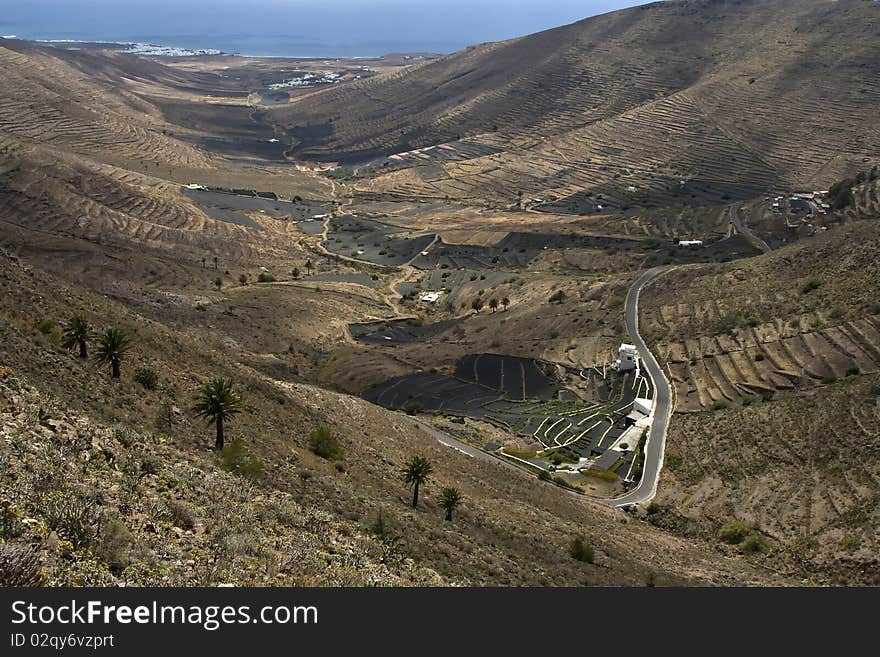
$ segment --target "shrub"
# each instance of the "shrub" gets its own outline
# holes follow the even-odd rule
[[[136,370],[133,376],[134,381],[138,383],[148,390],[154,390],[158,387],[159,381],[159,377],[157,372],[151,368],[143,367]]]
[[[746,553],[756,553],[765,551],[767,547],[766,542],[757,532],[753,532],[746,537],[739,545],[741,550]]]
[[[51,319],[45,319],[38,322],[36,326],[37,330],[44,336],[50,336],[58,332],[58,326],[55,320]]]
[[[812,279],[806,283],[801,287],[801,294],[807,294],[819,288],[823,285],[822,281],[816,279]]]
[[[765,355],[762,353],[757,353],[754,358],[755,361],[760,362],[765,360]]]
[[[750,533],[754,531],[754,526],[750,523],[738,521],[731,521],[722,526],[719,530],[718,535],[720,540],[729,544],[740,544]]]
[[[131,561],[130,553],[133,540],[132,534],[123,522],[117,519],[112,519],[103,526],[101,533],[101,540],[96,552],[98,557],[107,564],[112,572],[119,572],[125,569]]]
[[[195,514],[189,505],[176,500],[172,500],[167,503],[167,507],[171,522],[175,526],[185,530],[191,531],[195,528],[196,520]]]
[[[715,411],[722,410],[729,408],[729,402],[726,400],[715,400],[711,406],[711,410]]]
[[[103,520],[102,515],[94,501],[69,494],[62,494],[49,498],[43,513],[47,526],[62,538],[70,541],[75,549],[89,547],[94,544],[100,535]]]
[[[145,475],[157,475],[161,472],[162,466],[162,460],[155,456],[147,456],[142,459],[140,466],[140,471]]]
[[[264,272],[259,274],[258,279],[258,283],[269,283],[276,282],[276,278],[272,275]]]
[[[309,436],[309,449],[316,455],[324,459],[334,461],[342,460],[344,456],[344,450],[339,444],[335,436],[330,432],[328,428],[321,426],[312,431]]]
[[[40,586],[43,582],[40,558],[36,549],[30,545],[11,543],[0,544],[0,587],[33,587]]]
[[[588,544],[580,537],[575,537],[572,542],[569,551],[570,556],[575,560],[592,564],[594,561],[594,550],[592,546]]]
[[[850,366],[846,371],[846,376],[858,376],[860,373],[860,368],[857,366]]]
[[[224,446],[220,454],[221,464],[229,471],[248,479],[259,479],[263,473],[263,464],[259,459],[251,454],[244,442],[239,438],[235,438]]]
[[[552,481],[552,476],[549,472],[545,470],[541,470],[538,474],[537,476],[540,480],[545,481]]]
[[[563,290],[559,290],[551,295],[548,300],[551,303],[561,303],[565,300],[566,296]]]

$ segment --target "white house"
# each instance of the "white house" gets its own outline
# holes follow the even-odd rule
[[[650,415],[653,405],[653,400],[646,398],[636,398],[634,401],[634,410],[639,412],[645,415]]]
[[[431,303],[436,303],[440,299],[441,293],[437,292],[424,292],[420,297],[420,302]]]
[[[617,369],[622,372],[629,371],[636,369],[638,356],[636,347],[630,344],[622,343],[619,348],[619,358],[617,361]]]
[[[684,248],[695,248],[702,247],[705,243],[701,240],[681,240],[678,242],[678,246]]]

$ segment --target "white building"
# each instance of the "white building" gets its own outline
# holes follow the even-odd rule
[[[633,370],[637,368],[638,355],[636,347],[630,344],[622,343],[619,349],[619,358],[616,363],[618,371],[624,372]]]
[[[420,297],[420,301],[426,303],[436,303],[441,298],[441,293],[437,292],[424,292]]]
[[[705,243],[701,240],[681,240],[678,242],[678,246],[684,248],[693,248],[702,247]]]

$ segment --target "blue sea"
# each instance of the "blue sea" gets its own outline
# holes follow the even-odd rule
[[[473,44],[521,36],[620,7],[640,4],[637,0],[185,0],[0,0],[0,36],[14,35],[26,39],[145,43],[191,49],[215,49],[231,54],[298,57],[372,57],[394,52],[452,52]]]

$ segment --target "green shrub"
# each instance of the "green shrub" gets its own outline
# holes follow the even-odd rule
[[[846,376],[858,376],[860,373],[860,368],[857,366],[850,366],[846,371]]]
[[[719,539],[723,542],[734,545],[738,545],[744,541],[746,537],[754,531],[755,527],[750,523],[738,521],[731,521],[722,526],[719,530],[718,535]]]
[[[102,525],[102,515],[94,501],[70,494],[56,494],[48,499],[43,512],[44,518],[49,529],[53,530],[63,539],[70,541],[74,548],[78,549],[92,546],[100,536]]]
[[[258,277],[258,283],[269,283],[276,282],[276,278],[272,275],[265,272],[261,272]]]
[[[96,552],[97,557],[107,564],[112,572],[119,572],[125,569],[131,562],[131,548],[133,541],[132,534],[123,522],[117,519],[113,519],[103,525],[101,533],[101,539]]]
[[[38,552],[32,545],[11,543],[2,543],[0,547],[0,587],[33,587],[40,586],[43,582],[40,557]]]
[[[570,556],[575,560],[592,564],[594,561],[594,551],[593,547],[585,542],[580,536],[573,538],[569,551]]]
[[[766,541],[756,532],[752,532],[739,544],[739,548],[746,553],[753,553],[764,552],[767,548]]]
[[[52,319],[43,319],[37,323],[36,328],[42,335],[46,336],[50,336],[58,332],[58,325],[56,321]]]
[[[175,500],[171,500],[167,503],[167,507],[171,522],[175,526],[185,530],[191,531],[195,528],[196,522],[196,517],[194,512],[190,506],[182,502]]]
[[[545,470],[541,470],[538,474],[537,476],[539,480],[546,481],[552,481],[552,476],[549,472]]]
[[[548,300],[551,303],[561,303],[565,300],[566,296],[564,291],[560,290],[551,295]]]
[[[140,471],[145,475],[157,475],[161,472],[162,466],[162,461],[158,457],[150,455],[143,458],[140,465]]]
[[[728,401],[723,399],[721,400],[717,400],[713,402],[711,406],[711,410],[714,411],[723,410],[729,408],[730,405]]]
[[[158,387],[159,381],[158,373],[150,368],[143,367],[136,370],[133,376],[134,381],[138,383],[148,390],[154,390]]]
[[[804,284],[801,288],[801,294],[807,294],[815,290],[820,288],[823,284],[823,282],[817,279],[812,279]]]
[[[765,356],[764,354],[759,352],[755,355],[754,360],[758,362],[764,361],[765,360]]]
[[[245,478],[253,480],[258,479],[262,476],[264,468],[262,462],[256,457],[251,454],[244,442],[241,438],[236,438],[226,444],[220,454],[220,459],[223,467],[232,472]]]
[[[309,449],[316,455],[324,459],[334,461],[342,460],[344,456],[344,451],[334,435],[330,432],[328,428],[321,426],[312,431],[309,436]]]

